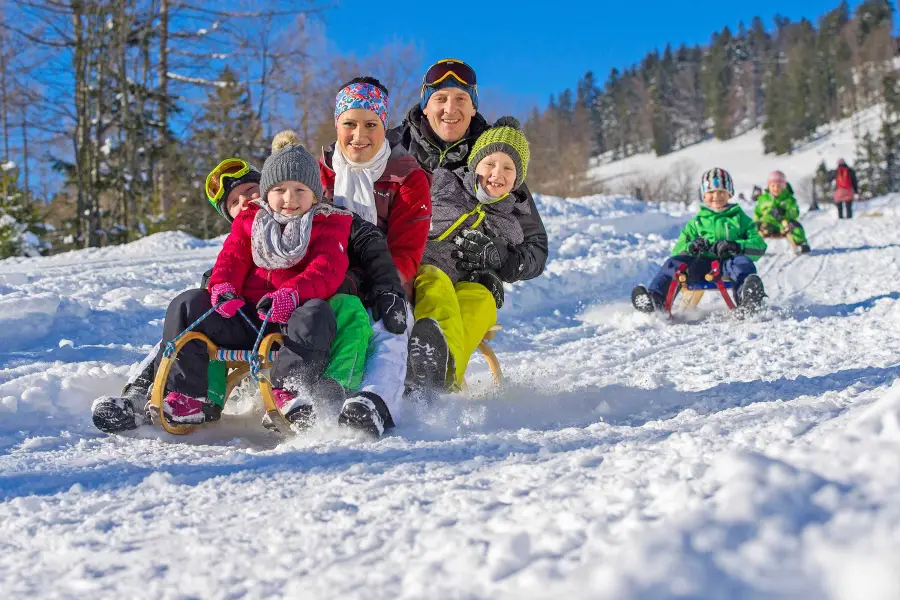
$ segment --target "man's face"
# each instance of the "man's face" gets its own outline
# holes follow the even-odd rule
[[[446,143],[452,143],[461,140],[468,129],[472,119],[477,111],[468,92],[458,88],[448,87],[436,91],[431,95],[425,108],[424,113],[432,130]]]

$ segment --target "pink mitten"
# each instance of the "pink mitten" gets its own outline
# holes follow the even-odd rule
[[[211,302],[213,306],[217,306],[216,311],[225,318],[231,318],[235,316],[240,308],[245,304],[245,301],[239,296],[232,284],[225,282],[214,285],[210,290]]]
[[[299,306],[299,296],[297,292],[290,288],[281,288],[272,293],[267,294],[257,303],[258,315],[260,319],[265,319],[266,314],[271,310],[269,321],[275,323],[286,324],[294,310]]]

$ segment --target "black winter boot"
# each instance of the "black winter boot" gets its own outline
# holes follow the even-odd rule
[[[652,313],[655,311],[664,312],[665,308],[665,301],[656,294],[650,291],[643,285],[639,285],[632,289],[631,297],[632,303],[635,309],[641,312],[648,313]]]
[[[762,282],[758,275],[752,274],[746,278],[737,295],[738,305],[746,311],[754,312],[760,309],[763,301],[766,296]]]
[[[435,319],[427,318],[416,321],[411,332],[409,342],[408,369],[407,379],[411,387],[423,388],[433,390],[445,390],[450,360],[449,348],[443,333]]]
[[[376,393],[366,391],[359,393],[345,401],[338,419],[339,426],[347,427],[361,431],[377,439],[381,437],[385,430],[393,427],[393,422],[389,412],[383,401]]]

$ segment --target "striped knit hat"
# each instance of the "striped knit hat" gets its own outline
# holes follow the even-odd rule
[[[729,173],[723,169],[719,168],[713,168],[704,173],[701,179],[701,192],[705,194],[710,191],[723,190],[728,192],[730,197],[734,196],[734,188],[732,179]]]
[[[515,190],[521,186],[526,177],[530,153],[529,143],[521,131],[521,126],[518,120],[510,116],[506,116],[497,120],[493,126],[480,135],[473,146],[469,155],[468,164],[469,171],[474,171],[481,160],[495,152],[502,152],[510,156],[516,167],[516,177],[513,188]]]

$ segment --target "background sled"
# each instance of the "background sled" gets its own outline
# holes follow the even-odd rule
[[[787,220],[781,222],[781,231],[777,233],[768,232],[768,230],[760,231],[760,235],[765,239],[785,239],[788,241],[793,252],[798,253],[800,252],[800,247],[794,240],[792,234],[793,228]]]

